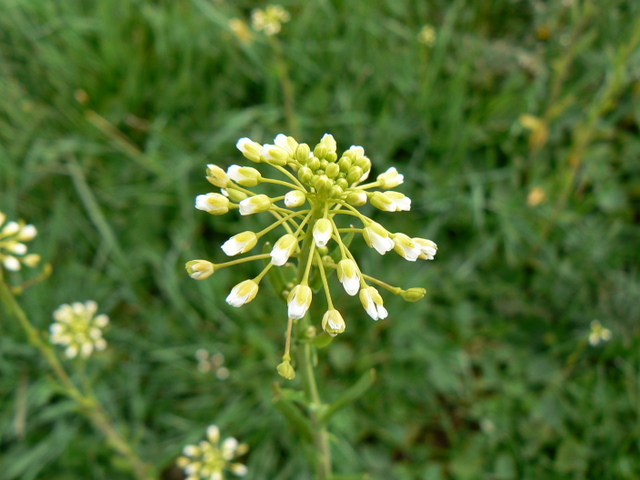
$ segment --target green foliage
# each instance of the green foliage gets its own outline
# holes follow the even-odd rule
[[[385,272],[384,280],[402,287],[425,286],[428,295],[416,304],[385,296],[390,318],[373,324],[353,298],[337,295],[336,303],[347,322],[347,331],[319,352],[320,382],[329,401],[338,401],[362,377],[367,384],[373,367],[376,382],[349,407],[330,413],[337,473],[347,475],[366,471],[372,479],[632,479],[640,477],[640,350],[638,246],[640,242],[640,3],[631,0],[531,2],[309,0],[283,3],[293,16],[279,37],[291,77],[303,141],[313,141],[330,131],[345,150],[351,143],[364,146],[377,175],[393,164],[406,176],[401,190],[413,199],[411,212],[384,217],[386,227],[435,240],[441,248],[434,262],[409,264],[391,252],[383,257],[353,240],[364,270]],[[310,479],[302,448],[271,401],[286,320],[284,304],[265,288],[252,303],[237,311],[223,302],[230,288],[244,278],[238,269],[223,270],[202,283],[187,278],[183,263],[194,258],[222,259],[219,244],[240,230],[234,216],[212,217],[192,208],[195,195],[206,191],[205,164],[225,166],[243,161],[233,145],[243,135],[267,143],[287,127],[274,53],[267,42],[242,43],[227,25],[231,18],[246,18],[257,2],[117,0],[83,1],[6,0],[0,3],[0,210],[36,225],[40,233],[29,247],[54,265],[53,277],[27,290],[19,300],[38,328],[47,330],[51,312],[62,303],[94,299],[111,319],[108,350],[91,361],[87,374],[116,425],[168,479],[182,478],[171,467],[184,444],[197,442],[211,422],[252,446],[247,459],[251,479]],[[131,472],[51,382],[51,373],[3,310],[0,325],[0,479],[75,478],[126,478]],[[224,354],[229,379],[198,371],[194,353],[200,348]],[[612,341],[595,347],[588,345],[589,324],[595,318],[612,331]],[[418,42],[417,34],[426,23],[434,26],[438,40],[432,48]],[[30,274],[11,276],[14,285]],[[241,219],[248,228],[261,220]]]

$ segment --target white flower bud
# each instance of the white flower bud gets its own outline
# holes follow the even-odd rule
[[[235,307],[239,307],[253,300],[258,292],[259,286],[254,280],[246,280],[234,286],[225,301],[230,305]]]
[[[246,137],[242,137],[236,144],[236,147],[242,152],[245,157],[254,162],[258,163],[262,160],[260,154],[262,147],[259,143],[253,141]]]
[[[410,198],[399,192],[374,192],[370,198],[370,203],[375,207],[381,210],[389,212],[406,211],[410,211],[411,202]]]
[[[326,246],[331,237],[332,233],[332,226],[331,221],[325,218],[317,220],[313,228],[313,237],[315,241],[317,247],[322,247]]]
[[[329,309],[324,315],[322,321],[322,327],[329,335],[334,336],[343,332],[346,328],[346,324],[342,316],[338,311],[334,309]]]
[[[225,242],[221,247],[226,255],[230,256],[234,256],[238,254],[245,253],[252,249],[257,243],[258,237],[254,232],[246,231],[232,237]]]
[[[289,258],[295,251],[297,247],[297,241],[295,236],[291,234],[285,234],[275,244],[270,254],[272,258],[271,263],[277,266],[282,266],[287,262]]]
[[[369,286],[360,290],[359,297],[363,306],[368,314],[375,320],[387,318],[388,313],[383,305],[383,301],[378,291],[373,287]]]
[[[289,294],[287,299],[288,307],[288,317],[292,319],[300,319],[304,317],[310,306],[312,299],[312,292],[309,286],[300,284],[294,287]]]
[[[258,185],[260,182],[262,177],[259,171],[254,168],[250,167],[244,167],[237,165],[231,165],[227,170],[227,175],[234,181],[240,185],[247,187],[252,187]]]
[[[222,215],[228,213],[229,209],[229,199],[222,194],[214,193],[207,193],[209,194],[198,195],[196,198],[195,207],[200,210],[205,211],[213,215]]]
[[[432,241],[427,239],[419,238],[412,238],[413,242],[417,244],[420,249],[420,253],[419,258],[429,260],[433,260],[437,252],[438,246]]]
[[[421,247],[405,234],[401,233],[397,233],[393,235],[394,249],[398,254],[404,258],[409,261],[416,261],[418,257],[421,253]]]
[[[285,205],[289,208],[294,208],[302,206],[306,201],[306,195],[302,191],[298,190],[294,190],[285,194],[284,201]]]
[[[272,204],[271,200],[268,196],[263,194],[259,194],[251,197],[246,198],[239,203],[239,210],[241,215],[249,215],[266,211],[270,209]]]
[[[338,264],[337,270],[338,280],[342,283],[345,290],[349,295],[353,296],[358,293],[360,282],[357,266],[353,260],[349,259],[343,259]]]
[[[363,236],[368,246],[375,249],[379,253],[383,255],[394,248],[394,242],[390,237],[388,231],[377,222],[373,222],[363,230]]]
[[[215,269],[215,265],[209,261],[203,260],[193,260],[186,263],[186,269],[191,278],[198,280],[203,280],[207,278],[213,274]]]
[[[388,189],[393,188],[403,183],[404,179],[403,175],[398,173],[395,167],[391,167],[382,174],[378,175],[377,179],[382,189]]]

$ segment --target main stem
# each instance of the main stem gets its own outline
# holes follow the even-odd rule
[[[298,344],[297,354],[298,364],[309,416],[313,431],[313,439],[316,452],[316,471],[319,480],[329,480],[332,475],[332,466],[328,432],[325,423],[320,419],[319,412],[321,411],[322,403],[319,393],[315,376],[313,348],[305,338],[305,333],[309,324],[308,314],[299,323],[297,331],[298,338],[303,339]],[[312,233],[313,225],[318,217],[314,216],[309,225],[301,250],[302,254],[300,259],[298,271],[298,284],[302,280],[313,238]]]

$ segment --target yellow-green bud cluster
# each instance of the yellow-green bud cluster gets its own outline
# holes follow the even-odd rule
[[[233,436],[220,441],[220,431],[216,425],[211,425],[207,428],[206,435],[207,439],[200,442],[196,445],[188,445],[183,448],[183,455],[177,459],[177,465],[184,470],[187,480],[223,480],[225,473],[229,472],[239,477],[245,477],[249,469],[243,464],[233,460],[248,452],[248,445],[239,443]]]
[[[37,254],[27,254],[27,247],[24,242],[32,240],[37,234],[36,228],[32,225],[28,225],[22,221],[18,222],[12,221],[5,223],[6,219],[6,215],[0,211],[0,268],[4,267],[6,270],[16,271],[21,269],[22,265],[29,267],[35,267],[39,262],[41,257]]]
[[[240,139],[236,146],[244,156],[260,168],[232,165],[226,170],[211,164],[207,166],[206,178],[221,192],[198,195],[195,208],[217,215],[237,209],[241,216],[267,212],[274,216],[274,223],[259,232],[246,231],[233,236],[221,246],[227,256],[243,255],[254,248],[262,237],[280,225],[287,231],[274,242],[270,253],[254,255],[223,263],[214,264],[206,260],[194,260],[187,263],[187,271],[194,279],[203,280],[219,269],[247,261],[271,259],[260,274],[235,286],[227,298],[228,304],[238,307],[252,301],[258,293],[260,282],[271,268],[297,263],[298,277],[288,291],[288,331],[290,336],[291,322],[303,318],[310,308],[314,294],[310,280],[314,273],[319,274],[328,307],[321,323],[326,334],[334,336],[345,331],[348,325],[333,304],[327,279],[327,271],[335,270],[339,281],[348,295],[358,295],[364,309],[375,320],[384,319],[388,314],[376,285],[410,301],[417,301],[425,295],[425,289],[417,287],[405,290],[387,284],[362,272],[343,235],[359,232],[368,246],[383,255],[392,250],[407,260],[433,259],[437,250],[436,244],[430,240],[387,231],[383,226],[364,215],[355,208],[370,202],[373,207],[386,212],[409,211],[412,201],[402,193],[390,190],[403,183],[404,177],[393,167],[378,175],[374,182],[364,183],[371,172],[371,162],[361,146],[353,146],[338,155],[336,140],[328,133],[312,149],[307,143],[299,143],[292,137],[278,134],[272,144],[261,144],[247,138]],[[283,361],[277,369],[286,379],[294,376],[287,347]],[[271,196],[268,187],[281,187],[285,190],[278,196]],[[264,167],[270,167],[278,174],[274,177],[268,176]],[[354,219],[362,223],[360,228],[351,225]],[[335,249],[332,255],[327,254],[330,248]],[[256,193],[255,188],[266,189]]]

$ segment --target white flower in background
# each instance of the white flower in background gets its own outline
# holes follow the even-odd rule
[[[591,346],[596,346],[602,342],[605,342],[610,340],[612,336],[611,331],[603,326],[599,320],[593,320],[590,325],[590,331],[588,339]]]
[[[39,262],[41,257],[37,254],[28,254],[28,249],[25,243],[30,241],[37,235],[37,231],[35,227],[22,221],[18,222],[12,221],[5,223],[7,215],[0,211],[0,263],[6,270],[17,271],[21,269],[23,265],[29,267],[35,267]]]
[[[108,316],[103,314],[97,315],[97,305],[95,301],[88,301],[84,303],[78,302],[71,304],[62,304],[53,314],[54,321],[50,327],[50,341],[54,344],[58,344],[65,347],[65,355],[69,358],[81,357],[86,359],[95,351],[105,350],[107,344],[103,337],[103,330],[109,323]]]
[[[252,27],[257,31],[263,31],[266,35],[270,36],[278,34],[281,30],[281,24],[290,21],[290,14],[282,7],[278,5],[269,5],[264,10],[260,9],[255,9],[252,11],[251,18]]]
[[[188,445],[183,448],[183,456],[179,457],[176,463],[186,474],[186,480],[224,480],[226,472],[243,478],[248,472],[246,465],[233,460],[247,453],[249,448],[246,444],[241,444],[233,437],[227,438],[221,442],[219,427],[210,424],[206,432],[206,439],[194,445]]]

